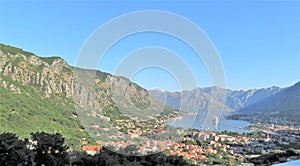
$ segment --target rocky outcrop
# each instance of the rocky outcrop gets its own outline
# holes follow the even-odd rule
[[[82,108],[88,108],[98,110],[108,109],[116,106],[116,102],[123,108],[129,108],[130,105],[139,108],[145,108],[150,105],[151,102],[147,91],[139,86],[122,77],[113,76],[109,74],[94,70],[79,69],[69,66],[63,59],[56,57],[43,58],[17,48],[0,44],[0,86],[10,90],[15,93],[30,94],[35,93],[40,95],[45,99],[57,96],[61,96],[70,99],[74,99],[75,103]]]
[[[66,64],[62,59],[58,58],[54,59],[52,64],[49,64],[42,59],[34,55],[26,56],[20,53],[14,54],[7,53],[7,54],[0,50],[0,55],[1,61],[0,68],[0,72],[5,78],[11,79],[11,83],[16,82],[21,85],[26,86],[34,86],[35,90],[43,93],[44,97],[49,97],[54,94],[61,94],[67,97],[71,97],[73,92],[71,86],[72,76],[71,67]]]

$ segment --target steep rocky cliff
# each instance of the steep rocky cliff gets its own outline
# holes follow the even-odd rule
[[[37,56],[32,53],[26,52],[20,49],[8,46],[1,45],[0,50],[0,75],[7,79],[0,79],[0,85],[5,88],[7,88],[16,93],[30,95],[34,91],[39,94],[44,98],[49,98],[52,96],[63,96],[67,98],[72,98],[76,95],[81,96],[88,96],[85,98],[79,98],[83,100],[77,102],[82,106],[93,103],[87,100],[97,100],[102,107],[111,106],[115,104],[111,98],[113,93],[116,96],[122,96],[123,100],[127,104],[139,106],[146,106],[150,104],[149,96],[147,91],[136,84],[131,82],[127,78],[113,76],[109,74],[94,70],[76,69],[68,65],[64,60],[58,57],[42,58]],[[73,78],[74,70],[75,69],[77,76],[78,76],[79,71],[84,74],[89,74],[94,77],[93,87],[96,92],[95,94],[95,99],[88,98],[89,97],[88,93],[91,93],[84,85],[81,81],[86,81],[84,80],[76,79],[77,82],[74,82],[74,76]],[[30,87],[31,92],[25,87]]]

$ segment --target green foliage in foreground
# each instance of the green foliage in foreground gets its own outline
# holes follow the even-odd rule
[[[31,133],[31,139],[27,138],[23,140],[19,140],[17,135],[10,133],[4,133],[0,134],[0,165],[59,165],[65,165],[69,157],[67,151],[68,147],[64,145],[64,138],[59,134],[50,134],[42,132]]]
[[[161,153],[145,156],[127,156],[116,153],[109,150],[104,147],[102,149],[99,153],[93,156],[88,155],[84,152],[80,151],[75,151],[67,152],[68,147],[64,145],[64,138],[59,134],[50,134],[42,132],[38,132],[36,133],[32,133],[30,139],[20,140],[18,139],[17,135],[10,133],[4,133],[0,134],[0,165],[20,165],[24,166],[39,165],[51,166],[56,165],[83,165],[87,165],[91,166],[96,165],[110,165],[114,166],[119,165],[126,165],[130,166],[135,165],[142,165],[146,166],[159,165],[179,165],[177,166],[190,165],[180,156],[166,156],[165,154]],[[124,149],[130,150],[133,147],[125,147]]]
[[[291,156],[298,156],[298,160],[300,157],[300,156],[299,152],[294,150],[295,149],[289,149],[287,150],[279,153],[275,153],[265,154],[258,157],[249,159],[249,162],[254,163],[256,165],[269,165],[278,164],[283,162],[287,162],[287,158]]]
[[[51,133],[62,133],[63,136],[66,137],[66,143],[70,146],[74,148],[80,144],[82,138],[87,138],[89,142],[92,142],[88,135],[82,128],[79,120],[75,117],[76,113],[73,105],[71,101],[69,103],[61,99],[57,98],[43,99],[38,95],[34,93],[29,95],[12,93],[7,89],[5,89],[0,86],[0,92],[1,96],[0,105],[0,132],[12,132],[18,134],[22,138],[29,137],[30,133],[38,131],[43,131]]]

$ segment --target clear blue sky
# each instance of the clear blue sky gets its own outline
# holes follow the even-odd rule
[[[178,1],[174,0],[164,1],[144,1],[140,0],[121,2],[112,0],[102,1],[90,0],[62,1],[58,0],[40,1],[25,1],[0,0],[0,42],[6,44],[13,45],[32,52],[40,56],[62,56],[71,66],[75,64],[79,50],[88,37],[101,25],[117,16],[131,12],[143,10],[161,10],[176,13],[183,16],[192,21],[202,28],[212,41],[219,52],[224,68],[226,77],[226,87],[230,89],[244,89],[268,87],[274,85],[284,87],[289,86],[300,80],[300,1],[253,1]],[[184,55],[193,54],[192,50],[179,41],[167,35],[155,33],[144,33],[125,38],[113,47],[107,54],[99,66],[100,70],[112,73],[116,65],[130,52],[141,47],[152,45],[168,48],[179,54],[190,66],[196,73],[197,81],[200,87],[210,86],[211,83],[203,62],[195,60]],[[160,69],[148,68],[137,73],[133,81],[148,89],[155,87],[173,91],[178,89],[175,79],[169,74]]]

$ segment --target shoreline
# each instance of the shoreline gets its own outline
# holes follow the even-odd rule
[[[201,119],[201,115],[199,115],[195,113],[190,113],[188,114],[182,114],[178,116],[175,118],[168,119],[165,123],[167,125],[173,126],[176,127],[181,127],[185,129],[194,129],[203,130],[203,123],[205,120],[205,118],[202,118]],[[226,131],[243,132],[247,132],[245,133],[253,132],[253,131],[246,128],[253,124],[252,123],[242,120],[238,120],[228,119],[224,117],[226,116],[222,116],[222,118],[220,118],[218,125],[216,129],[213,129],[213,131],[223,131],[228,130]],[[199,121],[199,123],[196,122]],[[203,117],[204,117],[204,115],[202,116]]]

